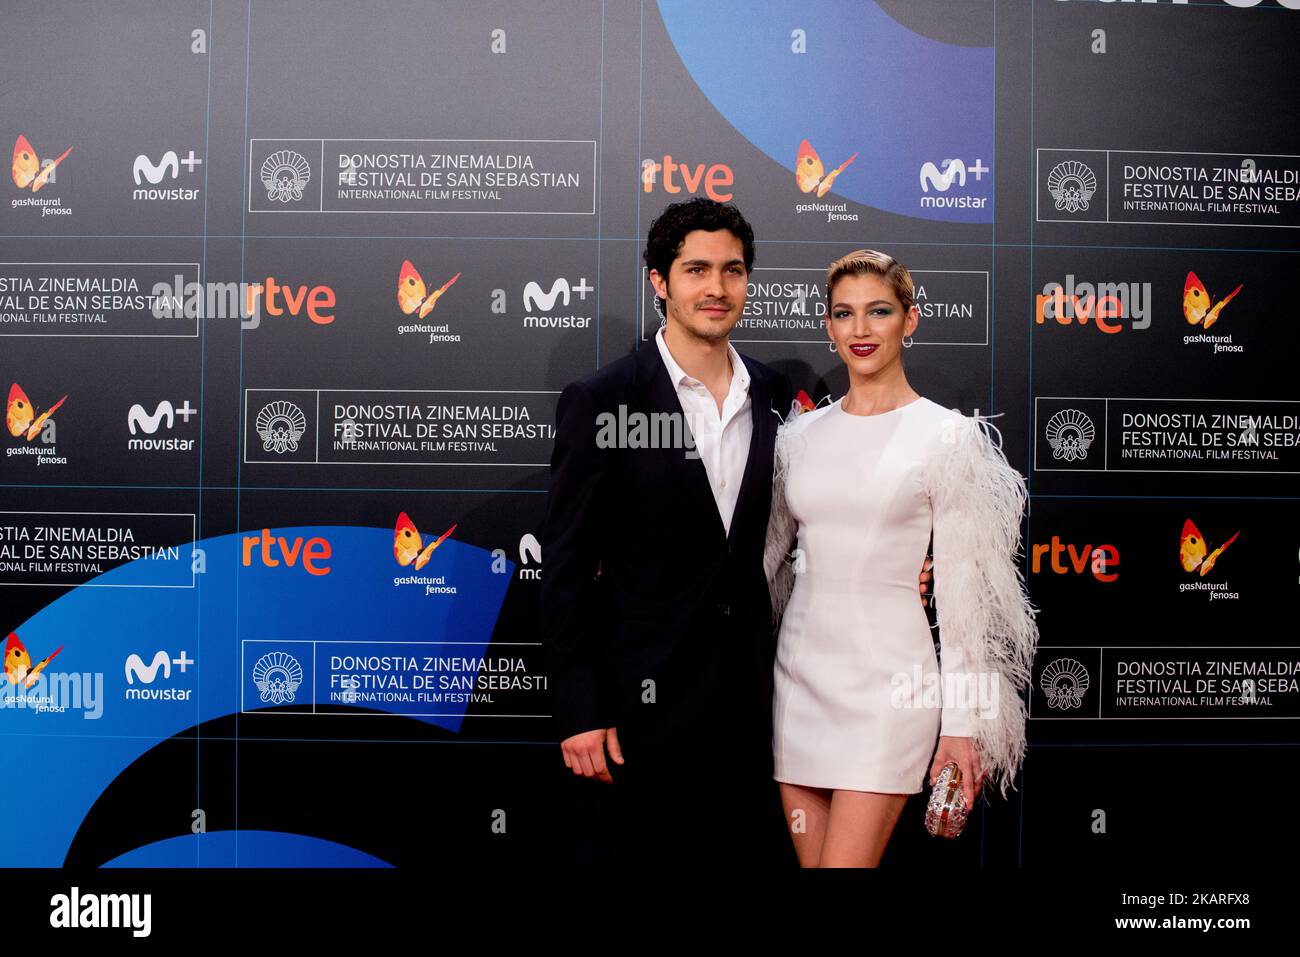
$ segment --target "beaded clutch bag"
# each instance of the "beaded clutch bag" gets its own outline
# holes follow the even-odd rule
[[[931,835],[952,838],[958,837],[965,825],[969,811],[961,788],[962,778],[961,772],[956,763],[948,763],[941,771],[930,795],[925,821],[926,829]]]

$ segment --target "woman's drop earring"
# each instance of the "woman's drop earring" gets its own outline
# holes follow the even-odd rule
[[[902,340],[902,346],[905,348],[910,348],[915,344],[911,335],[905,336]]]

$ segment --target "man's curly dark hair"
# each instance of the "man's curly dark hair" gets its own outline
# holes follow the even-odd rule
[[[666,281],[672,263],[677,256],[687,234],[695,230],[714,231],[726,229],[741,241],[746,272],[752,269],[755,253],[752,227],[734,205],[721,203],[704,197],[697,197],[692,200],[671,204],[654,220],[650,228],[643,258],[648,269],[657,271]],[[664,302],[656,296],[656,302],[661,312],[666,308]]]

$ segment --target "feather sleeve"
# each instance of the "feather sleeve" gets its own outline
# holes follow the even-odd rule
[[[944,703],[941,733],[974,738],[990,782],[1005,796],[1022,763],[1026,746],[1026,717],[1022,695],[1029,682],[1038,636],[1034,610],[1027,597],[1019,564],[1021,522],[1027,498],[1024,479],[1009,463],[989,433],[997,431],[985,420],[954,413],[943,422],[926,463],[926,487],[932,504],[934,544],[934,595],[939,627]]]

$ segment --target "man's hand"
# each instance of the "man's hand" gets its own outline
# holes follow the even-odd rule
[[[606,783],[614,783],[608,769],[605,752],[608,747],[609,757],[621,766],[624,762],[615,727],[606,729],[596,729],[575,735],[564,740],[561,745],[565,763],[576,775],[598,779]]]
[[[932,580],[933,576],[931,570],[933,563],[933,559],[928,557],[926,558],[919,576],[919,585],[920,599],[923,606],[927,606],[929,599],[929,584]]]

